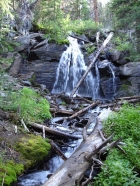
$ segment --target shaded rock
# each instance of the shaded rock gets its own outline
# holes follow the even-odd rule
[[[140,62],[130,62],[126,64],[120,67],[119,66],[120,72],[120,74],[124,76],[131,76],[135,77],[136,76],[140,77]]]
[[[16,76],[18,73],[20,69],[20,67],[22,63],[23,60],[21,55],[20,54],[16,54],[15,59],[11,66],[9,70],[9,74],[13,76]]]
[[[114,52],[110,52],[110,57],[111,61],[115,63],[117,65],[118,64],[119,65],[123,65],[129,62],[129,60],[127,59],[129,56],[129,52],[127,51],[121,51],[115,50]]]
[[[36,55],[38,58],[38,59],[51,61],[55,61],[57,60],[58,62],[61,56],[63,51],[66,50],[66,46],[64,45],[60,45],[62,46],[55,44],[48,44],[50,45],[45,46],[47,45],[38,48],[36,49],[32,49],[30,52],[29,58],[31,59],[30,55],[32,55],[32,53]]]
[[[107,79],[109,78],[102,78],[101,81],[101,90],[106,99],[110,100],[113,99],[116,92],[120,88],[121,82],[119,78],[119,77],[114,78],[116,79],[111,78]]]

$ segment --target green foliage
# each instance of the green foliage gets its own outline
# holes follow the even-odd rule
[[[132,166],[131,166],[129,161],[123,157],[121,153],[115,149],[113,149],[108,156],[107,160],[105,162],[106,164],[102,169],[101,173],[95,179],[94,185],[97,186],[139,186],[140,184],[140,178],[136,177],[138,176],[136,172],[134,171]]]
[[[88,54],[90,54],[94,52],[96,48],[95,46],[89,46],[87,49]]]
[[[126,51],[131,50],[132,46],[128,41],[128,38],[125,37],[121,38],[119,36],[115,38],[115,41],[116,49],[122,51]]]
[[[88,33],[88,30],[91,34],[91,31],[94,35],[100,28],[100,25],[98,25],[94,22],[91,20],[84,20],[86,21],[78,20],[72,21],[68,15],[66,18],[62,18],[61,20],[54,22],[56,21],[50,21],[46,23],[40,23],[39,22],[38,27],[40,30],[44,30],[46,33],[46,37],[51,38],[49,39],[55,41],[60,44],[64,43],[68,43],[68,40],[66,39],[70,32],[73,32],[79,34]]]
[[[134,172],[134,169],[138,171],[139,173],[140,169],[140,137],[139,133],[140,113],[140,107],[139,105],[133,106],[126,104],[125,104],[120,111],[116,114],[116,113],[109,117],[109,119],[105,121],[104,126],[104,131],[107,135],[108,136],[114,133],[114,140],[121,138],[124,143],[126,143],[126,144],[123,148],[127,155],[126,155],[121,152],[117,150],[112,150],[109,154],[106,161],[105,160],[106,166],[102,167],[102,171],[96,179],[95,184],[96,185],[102,185],[104,186],[113,185],[119,186],[124,185],[136,186],[140,185],[140,178],[138,178],[136,172]]]
[[[33,90],[25,87],[25,88],[16,92],[4,92],[8,94],[5,97],[1,98],[1,103],[0,108],[2,108],[5,110],[12,110],[16,112],[17,112],[18,108],[20,110],[20,114],[19,112],[20,117],[25,119],[27,121],[34,121],[41,122],[47,118],[50,118],[51,116],[50,112],[49,111],[49,104],[47,100],[43,98],[37,93]],[[7,104],[4,103],[6,102]]]
[[[14,149],[21,153],[22,158],[25,162],[25,167],[28,168],[35,165],[36,163],[40,162],[43,158],[47,156],[49,152],[51,147],[47,140],[44,140],[41,136],[27,135],[26,136],[26,137],[21,138],[15,145]]]
[[[129,58],[135,61],[139,60],[140,56],[139,54],[140,52],[140,46],[139,48],[140,42],[140,5],[140,1],[130,0],[132,1],[124,0],[112,0],[111,5],[111,9],[114,19],[114,27],[115,29],[124,30],[128,32],[129,31],[133,31],[133,35],[131,32],[130,36],[129,45],[132,45],[133,43],[133,47],[131,47],[132,51],[131,58]],[[125,45],[121,47],[129,47],[124,44]],[[135,59],[135,55],[137,55],[136,58],[138,59]]]
[[[6,163],[0,162],[0,182],[1,186],[4,178],[4,186],[11,186],[12,183],[17,181],[17,176],[20,175],[21,172],[23,172],[24,168],[22,164],[19,164],[11,160],[7,161]]]

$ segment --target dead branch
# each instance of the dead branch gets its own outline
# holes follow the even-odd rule
[[[103,142],[100,146],[99,144],[99,147],[98,147],[92,152],[86,156],[85,157],[86,160],[89,161],[91,160],[92,156],[93,156],[99,152],[113,137],[115,135],[113,134],[104,141]]]
[[[96,107],[100,102],[98,100],[97,102],[93,102],[92,104],[77,112],[71,116],[66,119],[69,120],[73,119],[83,113],[89,109],[93,107]]]
[[[94,43],[84,39],[80,38],[77,36],[69,35],[69,36],[79,40],[83,41],[87,43],[91,43],[94,44]]]
[[[100,149],[99,154],[103,154],[107,149],[111,149],[115,147],[117,147],[117,146],[119,143],[121,139],[117,139],[119,140],[114,141],[111,143],[107,145]]]
[[[54,140],[49,140],[50,143],[53,148],[58,155],[65,161],[67,160],[67,158],[59,148],[53,141]]]
[[[6,171],[3,177],[2,181],[2,185],[0,186],[3,186],[4,182],[7,172],[8,171]]]
[[[78,95],[76,95],[75,100],[77,98],[81,99],[86,102],[92,104],[92,101],[89,100]],[[73,99],[74,99],[74,98],[73,97]]]

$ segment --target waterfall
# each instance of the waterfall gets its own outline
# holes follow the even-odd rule
[[[85,64],[83,55],[80,50],[79,46],[77,42],[77,39],[71,38],[73,37],[68,37],[70,44],[66,51],[64,51],[61,57],[57,70],[56,75],[56,79],[53,88],[52,93],[55,94],[59,94],[64,92],[69,95],[70,95],[72,91],[79,81],[85,72],[87,68],[86,64]],[[95,66],[94,70],[91,70],[86,77],[82,83],[79,87],[76,93],[76,94],[80,95],[84,97],[89,97],[93,99],[93,100],[98,99],[106,99],[106,95],[104,94],[104,90],[101,90],[100,83],[100,73],[99,68],[106,68],[109,73],[112,77],[111,79],[111,83],[107,84],[106,88],[111,92],[110,98],[107,95],[108,99],[112,99],[114,97],[116,90],[116,85],[115,74],[114,72],[112,63],[107,60],[105,60],[101,62],[97,61],[95,64]]]
[[[109,65],[108,65],[110,70],[112,74],[113,85],[112,83],[113,87],[113,93],[115,97],[116,89],[115,78],[115,74],[113,70],[112,65],[110,62]]]
[[[57,67],[56,80],[53,87],[52,93],[57,94],[64,92],[68,94],[72,93],[71,92],[77,84],[86,70],[87,68],[87,66],[85,64],[83,55],[80,50],[79,46],[77,42],[77,39],[71,38],[73,37],[68,37],[70,44],[66,51],[64,51],[61,57],[58,68]],[[96,78],[90,71],[87,76],[81,85],[76,93],[82,96],[95,98],[96,80]]]

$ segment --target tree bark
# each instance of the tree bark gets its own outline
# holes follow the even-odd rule
[[[90,167],[91,163],[91,162],[86,160],[85,157],[87,155],[92,153],[92,152],[97,148],[95,147],[101,145],[103,141],[100,135],[99,134],[97,128],[87,139],[87,140],[82,142],[81,144],[75,152],[68,160],[66,160],[56,172],[53,176],[51,176],[49,180],[45,182],[43,186],[74,186],[76,185],[78,180],[82,177],[84,172]]]
[[[71,98],[75,93],[76,91],[83,81],[92,67],[95,63],[97,58],[98,58],[99,54],[101,53],[108,43],[113,36],[113,32],[111,32],[103,43],[102,45],[96,54],[93,60],[90,64],[89,66],[80,80],[73,90],[71,94]]]
[[[99,22],[98,13],[98,9],[97,0],[93,0],[94,10],[94,20],[97,24]]]

